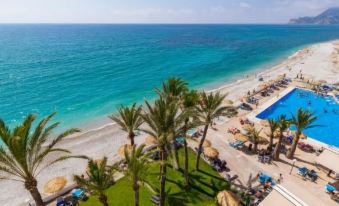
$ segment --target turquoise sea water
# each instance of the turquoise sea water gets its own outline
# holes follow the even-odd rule
[[[34,112],[41,116],[54,111],[58,112],[57,119],[62,121],[62,127],[77,126],[85,124],[94,119],[104,117],[115,111],[119,104],[128,104],[135,101],[141,102],[146,98],[154,97],[153,89],[169,76],[179,76],[188,81],[193,88],[201,88],[226,82],[242,76],[247,72],[269,65],[286,57],[296,50],[308,44],[331,40],[339,38],[339,26],[298,26],[276,25],[0,25],[0,117],[14,125],[30,112]]]

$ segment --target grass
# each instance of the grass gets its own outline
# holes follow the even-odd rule
[[[195,171],[196,154],[190,149],[189,152],[190,187],[185,189],[184,185],[183,170],[184,156],[184,152],[182,148],[179,152],[179,160],[180,168],[178,171],[173,169],[169,161],[168,166],[166,180],[167,201],[168,205],[184,206],[204,206],[215,205],[215,196],[220,191],[229,188],[229,183],[224,180],[212,167],[202,160],[200,166],[200,171]],[[116,184],[109,188],[106,193],[108,196],[110,206],[134,206],[134,194],[131,183],[128,179],[124,177],[116,182]],[[158,177],[159,173],[159,162],[153,162],[150,167],[150,175],[149,173],[148,181],[154,189],[159,190],[160,184]],[[150,199],[153,194],[150,190],[145,187],[140,187],[140,206],[154,206]],[[100,206],[97,196],[92,196],[85,202],[81,202],[80,206]]]

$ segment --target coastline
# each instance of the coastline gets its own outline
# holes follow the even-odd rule
[[[243,96],[248,90],[252,90],[256,88],[261,82],[257,81],[257,76],[263,76],[265,80],[269,79],[273,79],[277,76],[283,73],[287,73],[289,71],[285,68],[292,64],[297,64],[294,62],[304,58],[304,51],[323,44],[334,44],[339,41],[339,40],[333,40],[331,41],[327,41],[314,44],[308,44],[291,50],[292,53],[286,57],[280,57],[276,60],[267,64],[266,66],[260,65],[254,69],[245,72],[240,76],[228,79],[230,80],[223,80],[218,80],[214,83],[209,84],[201,86],[197,86],[196,89],[201,90],[205,90],[208,92],[216,92],[218,91],[224,94],[228,94],[226,98],[231,100],[236,103],[242,95]],[[86,123],[79,126],[82,131],[81,133],[75,134],[72,138],[86,134],[104,129],[108,127],[114,127],[116,124],[112,122],[109,118],[105,117],[98,117]],[[242,93],[237,89],[245,84],[251,85],[245,89],[241,89]],[[294,71],[292,78],[300,72],[298,71]],[[306,76],[309,73],[306,71]]]
[[[247,93],[247,91],[256,88],[261,82],[257,80],[255,73],[264,75],[265,80],[273,79],[277,76],[285,73],[288,77],[293,78],[301,71],[307,78],[324,79],[329,82],[338,81],[339,71],[332,64],[328,56],[331,55],[337,41],[328,42],[311,45],[299,50],[291,55],[286,59],[275,65],[269,68],[254,70],[250,71],[248,78],[239,79],[232,83],[227,82],[214,89],[209,90],[210,92],[219,91],[222,93],[228,93],[228,99],[236,101]],[[115,123],[111,122],[107,119],[98,119],[90,125],[85,125],[83,132],[75,134],[63,140],[59,146],[63,148],[71,151],[73,155],[86,155],[94,159],[98,159],[104,156],[108,157],[109,162],[115,162],[121,158],[116,154],[121,145],[128,143],[125,133],[121,131]],[[73,174],[81,174],[85,171],[87,163],[86,160],[70,159],[63,162],[58,163],[42,171],[38,180],[38,188],[42,191],[43,186],[47,181],[55,176],[64,176],[72,183]],[[2,195],[0,202],[11,202],[11,205],[22,205],[25,199],[31,197],[23,187],[21,183],[8,181],[5,180],[0,182],[0,192]],[[136,144],[141,144],[147,135],[141,134],[135,138]],[[291,67],[290,71],[286,66]],[[48,195],[43,194],[44,198]]]

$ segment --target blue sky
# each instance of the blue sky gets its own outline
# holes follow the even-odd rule
[[[339,6],[339,0],[166,0],[168,1],[160,0],[0,0],[0,23],[106,23],[285,23],[291,18],[310,15],[315,15],[330,7]]]

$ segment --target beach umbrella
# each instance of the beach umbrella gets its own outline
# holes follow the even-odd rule
[[[234,137],[235,139],[240,141],[245,142],[249,141],[249,138],[243,134],[239,133],[235,134]]]
[[[204,140],[203,145],[203,147],[210,147],[211,146],[211,142],[208,140]]]
[[[45,194],[52,194],[57,192],[64,188],[67,183],[67,181],[65,177],[61,176],[57,177],[56,177],[50,180],[45,184],[43,189]]]
[[[214,158],[218,157],[219,153],[217,149],[210,147],[205,147],[204,150],[205,157],[206,156],[210,158]]]
[[[250,131],[254,129],[254,127],[250,124],[245,124],[241,127],[245,130]]]
[[[272,85],[277,81],[273,80],[269,80],[268,83],[270,86]]]
[[[152,136],[147,136],[145,139],[145,144],[148,145],[153,145],[157,144],[157,139]]]
[[[312,81],[314,82],[310,82],[310,84],[316,86],[320,86],[322,83],[318,81]]]
[[[268,86],[268,84],[267,83],[263,83],[258,86],[258,90],[265,90]]]
[[[285,76],[286,75],[278,75],[276,79],[277,81],[281,81],[284,80]]]
[[[123,145],[119,148],[118,153],[120,157],[125,157],[125,149],[129,155],[132,151],[133,146],[129,144],[125,144]]]
[[[232,192],[230,191],[225,190],[220,192],[217,195],[217,199],[218,205],[223,206],[240,206],[240,201],[239,197]]]

